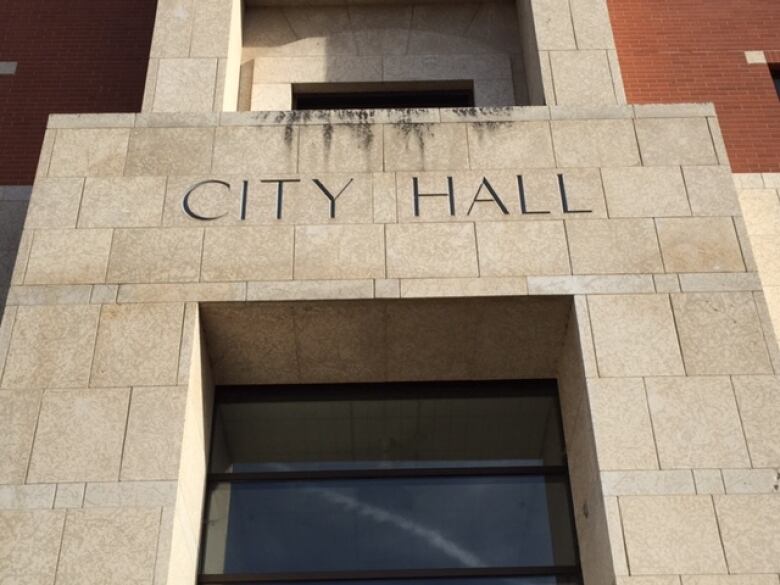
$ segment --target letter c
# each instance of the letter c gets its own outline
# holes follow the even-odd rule
[[[225,181],[217,180],[205,180],[194,185],[187,190],[182,201],[182,210],[191,218],[202,221],[212,221],[226,216],[227,212],[221,215],[212,217],[204,216],[200,215],[192,210],[189,200],[195,190],[207,184],[216,184],[224,186],[229,190],[231,189],[231,185]]]

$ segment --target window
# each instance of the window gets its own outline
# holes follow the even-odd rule
[[[770,69],[776,90],[779,98],[780,98],[780,65],[776,65],[778,66],[774,66]]]
[[[450,82],[398,83],[354,83],[332,84],[297,84],[293,86],[293,109],[298,110],[370,109],[474,107],[473,82]]]
[[[581,580],[555,382],[475,382],[447,383],[381,384],[301,387],[219,388],[215,410],[200,583],[322,583],[334,585],[444,585],[443,580],[456,585],[577,585]]]

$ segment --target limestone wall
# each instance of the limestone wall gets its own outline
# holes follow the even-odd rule
[[[42,582],[73,583],[190,583],[196,567],[202,470],[189,464],[202,455],[184,423],[185,402],[206,392],[190,373],[208,367],[191,361],[199,303],[487,297],[566,296],[573,307],[557,364],[586,584],[705,584],[772,583],[780,572],[778,471],[780,467],[778,353],[713,111],[707,106],[650,107],[616,106],[596,108],[522,108],[396,112],[88,115],[52,117],[0,333],[0,398],[4,436],[0,449],[0,574]],[[178,446],[184,435],[188,454],[180,463]],[[171,538],[177,552],[168,564]]]

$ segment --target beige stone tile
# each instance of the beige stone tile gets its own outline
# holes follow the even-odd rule
[[[738,272],[736,273],[706,273],[680,274],[679,277],[682,291],[687,292],[728,292],[761,291],[761,283],[757,273],[751,272]]]
[[[720,542],[715,515],[710,497],[704,496],[628,496],[620,499],[629,565],[633,575],[648,575],[689,573],[727,573],[727,568]]]
[[[196,282],[199,278],[203,237],[203,229],[150,229],[123,229],[115,230],[106,280],[111,283],[159,283]]]
[[[375,173],[372,175],[373,215],[373,221],[376,223],[397,223],[396,183],[396,175],[389,173]]]
[[[744,190],[739,193],[739,200],[746,224],[749,228],[750,236],[772,236],[780,233],[780,200],[775,190],[755,189],[757,190]]]
[[[99,312],[99,306],[68,306],[51,306],[21,307],[18,310],[2,383],[2,388],[58,388],[87,387]]]
[[[642,155],[643,164],[649,166],[682,165],[717,165],[718,162],[706,118],[678,118],[662,119],[644,118],[635,120],[636,129]]]
[[[244,301],[246,297],[246,283],[241,282],[233,283],[204,283],[182,284],[127,284],[119,286],[118,299],[112,302],[127,303],[212,302]]]
[[[596,294],[651,293],[655,292],[652,275],[589,275],[587,276],[532,276],[528,278],[528,285],[530,294],[575,294],[579,295]]]
[[[755,259],[761,279],[765,286],[776,286],[780,285],[780,260],[778,260],[778,250],[780,250],[780,234],[772,236],[764,235],[756,235],[750,234],[750,243]]]
[[[684,371],[671,308],[667,295],[605,295],[588,297],[599,372],[602,376],[611,377],[664,375],[683,375]]]
[[[680,577],[675,575],[669,575],[665,576],[617,576],[616,585],[680,585]]]
[[[28,482],[41,482],[113,481],[118,479],[130,394],[129,389],[91,389],[87,390],[50,390],[45,393],[42,401],[30,465]]]
[[[478,278],[450,278],[428,279],[406,279],[401,281],[400,296],[404,298],[428,298],[502,296],[514,296],[528,294],[526,279],[511,277],[480,277]]]
[[[98,285],[93,285],[92,288],[90,298],[90,303],[95,304],[111,304],[116,302],[119,287],[116,285],[104,285],[100,284]]]
[[[641,379],[602,380],[590,380],[588,392],[599,466],[603,470],[658,469],[658,463],[644,387]]]
[[[434,278],[475,277],[479,275],[475,235],[473,224],[406,224],[386,226],[387,266],[388,278]]]
[[[776,585],[778,581],[777,575],[761,575],[753,574],[745,576],[734,575],[724,576],[705,575],[697,576],[682,576],[682,585]]]
[[[216,137],[213,166],[214,173],[225,174],[294,173],[297,169],[298,145],[299,133],[297,127],[287,126],[225,127],[216,129]]]
[[[211,168],[214,128],[136,128],[131,132],[127,164],[125,173],[129,176],[195,175],[207,172]]]
[[[574,274],[625,274],[663,272],[663,267],[654,224],[651,219],[579,220],[566,221],[572,265]]]
[[[96,346],[92,382],[96,386],[171,385],[176,383],[179,348],[183,315],[183,304],[141,304],[135,305],[102,305],[100,324]]]
[[[613,568],[616,575],[623,575],[628,574],[628,570],[622,529],[622,525],[617,497],[604,497],[604,502],[611,552]]]
[[[190,48],[193,25],[194,6],[192,0],[167,0],[159,2],[151,48],[151,56],[156,58],[165,57],[188,57]]]
[[[764,376],[734,376],[733,381],[745,434],[753,465],[757,467],[780,467],[780,400],[780,384],[776,377]]]
[[[375,82],[382,81],[382,56],[354,56],[340,55],[338,56],[284,57],[257,57],[254,61],[254,80],[259,83],[312,83],[325,82],[329,83],[352,82]]]
[[[329,172],[334,173],[363,172],[378,172],[383,170],[383,136],[381,126],[367,123],[357,123],[344,125],[308,125],[300,128],[300,149],[299,168],[300,172],[315,173]]]
[[[736,402],[730,380],[726,377],[650,378],[646,380],[648,397],[661,467],[665,469],[684,468],[704,468],[749,467],[750,462]]]
[[[63,230],[41,230],[35,233],[24,280],[25,284],[88,284],[105,282],[108,260],[112,239],[112,230],[108,229],[82,230],[67,229]]]
[[[25,225],[27,229],[48,228],[71,228],[76,226],[77,218],[84,180],[80,178],[73,178],[69,179],[41,179],[37,180],[29,205]]]
[[[577,48],[573,27],[570,9],[570,3],[566,0],[550,0],[546,1],[533,1],[533,25],[536,31],[538,50],[573,50]]]
[[[739,203],[732,176],[727,167],[715,166],[695,166],[683,168],[688,195],[693,214],[697,216],[735,216],[741,214]]]
[[[717,469],[704,469],[700,470],[693,470],[694,478],[696,486],[696,492],[699,494],[721,494],[725,493],[725,487],[722,475],[721,470]]]
[[[178,474],[180,447],[182,436],[186,388],[179,387],[146,388],[138,387],[133,389],[121,469],[121,480],[149,480],[176,479]]]
[[[29,457],[31,451],[42,391],[31,390],[13,391],[0,390],[0,425],[3,429],[4,440],[0,443],[0,484],[21,484],[25,482]]]
[[[44,285],[42,286],[11,286],[6,303],[22,306],[43,305],[57,305],[61,304],[84,305],[90,302],[91,285]]]
[[[572,0],[571,9],[578,49],[615,49],[610,18],[607,2],[603,0]]]
[[[399,279],[378,279],[374,281],[375,298],[379,299],[400,298],[401,296],[401,284]]]
[[[268,226],[266,227],[224,228],[206,229],[201,274],[201,280],[218,282],[260,280],[281,280],[293,278],[293,253],[294,227]]]
[[[78,222],[79,227],[95,228],[110,227],[152,227],[161,225],[166,183],[165,177],[131,177],[129,178],[88,178],[85,185]]]
[[[638,167],[634,168],[602,168],[603,181],[610,217],[662,217],[689,216],[691,213],[686,192],[686,186],[679,167]]]
[[[91,482],[86,485],[86,492],[84,498],[84,508],[156,507],[172,506],[176,504],[177,492],[177,481],[125,481],[118,482]]]
[[[130,133],[130,129],[64,129],[58,130],[52,155],[48,176],[53,177],[113,176],[121,176],[124,171]]]
[[[157,74],[157,79],[152,109],[156,112],[211,112],[214,100],[217,66],[217,59],[188,59],[160,59]]]
[[[65,511],[38,510],[40,511],[0,511],[0,573],[7,584],[41,585],[54,583],[60,548],[60,544],[65,517]]]
[[[591,120],[589,121],[552,121],[552,131],[558,167],[620,167],[640,165],[640,158],[632,120]]]
[[[374,298],[374,281],[367,279],[362,280],[336,280],[314,281],[309,280],[289,281],[248,282],[247,301],[318,300],[359,299],[367,299]]]
[[[404,171],[421,170],[426,171],[468,169],[469,163],[466,124],[401,124],[384,125],[384,167],[386,171]]]
[[[617,103],[608,59],[606,51],[559,51],[551,52],[550,56],[556,95],[558,105],[576,105],[613,104]]]
[[[775,494],[771,495],[745,495],[715,496],[715,504],[720,528],[730,572],[738,574],[751,573],[780,573],[780,532],[776,529],[780,522],[780,498]]]
[[[86,483],[61,483],[56,485],[56,493],[54,503],[54,508],[59,509],[80,508],[83,506]]]
[[[693,375],[742,374],[770,374],[772,370],[766,345],[753,298],[751,293],[691,293],[672,295],[672,302],[687,373]]]
[[[387,55],[382,60],[384,81],[410,81],[422,79],[433,80],[471,79],[476,80],[511,79],[511,65],[508,54],[491,54],[471,55]]]
[[[780,471],[777,469],[724,469],[723,474],[725,489],[727,494],[776,494],[780,489]]]
[[[555,166],[549,123],[545,122],[507,122],[503,123],[479,122],[468,125],[469,156],[471,169],[514,169],[518,167],[537,168],[550,168]]]
[[[127,508],[118,509],[73,510],[69,512],[64,531],[57,578],[57,582],[62,585],[125,585],[129,583],[153,583],[155,556],[161,513],[160,509]]]
[[[670,272],[744,272],[745,268],[732,218],[663,218],[657,220],[658,234],[666,270]]]
[[[0,485],[0,510],[16,510],[51,509],[54,503],[56,484],[35,484],[33,485]]]
[[[681,282],[678,274],[657,274],[653,276],[656,292],[661,293],[667,293],[680,292],[681,288]]]
[[[295,278],[309,280],[385,278],[385,254],[384,227],[380,225],[356,225],[332,226],[297,226],[295,234]]]
[[[482,222],[476,224],[477,245],[479,252],[480,275],[496,277],[535,275],[551,275],[570,274],[570,269],[566,233],[562,221],[540,221],[538,222],[526,222],[498,223]]]
[[[274,83],[264,84],[253,84],[251,88],[251,111],[287,111],[292,110],[292,84],[284,83]]]
[[[606,471],[601,473],[604,496],[662,495],[676,495],[695,494],[694,480],[691,470],[664,470],[660,471]]]

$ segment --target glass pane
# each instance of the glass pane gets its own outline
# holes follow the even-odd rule
[[[215,473],[232,472],[340,469],[401,468],[444,466],[494,465],[499,466],[564,465],[563,446],[557,397],[551,392],[520,393],[527,387],[520,383],[481,383],[473,383],[472,396],[464,396],[463,389],[449,397],[427,395],[419,391],[400,397],[389,398],[222,403],[217,405],[210,470]],[[491,390],[517,391],[518,395],[490,396]],[[368,396],[382,395],[382,388],[366,386]],[[447,384],[436,384],[437,392],[447,388]]]
[[[203,573],[216,574],[461,568],[519,566],[571,566],[577,564],[566,481],[530,476],[516,477],[465,477],[226,483],[216,485],[210,493]]]
[[[331,581],[282,583],[278,582],[246,583],[242,585],[579,585],[580,581],[571,577],[563,577],[546,576],[542,577],[494,577],[438,579],[382,580],[361,581],[357,580],[351,581]],[[218,585],[236,585],[227,583]]]

